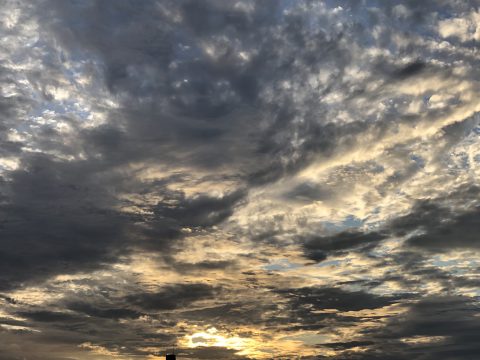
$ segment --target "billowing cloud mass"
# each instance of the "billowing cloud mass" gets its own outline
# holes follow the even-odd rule
[[[49,0],[29,1],[3,0],[0,11],[0,360],[161,359],[174,344],[180,359],[325,359],[440,360],[479,359],[480,349],[479,285],[480,269],[480,114],[479,5],[478,1],[343,1]]]

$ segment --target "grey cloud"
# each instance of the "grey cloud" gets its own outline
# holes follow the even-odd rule
[[[477,249],[479,245],[477,237],[479,211],[477,203],[478,191],[477,186],[463,186],[444,196],[435,199],[421,200],[416,202],[409,213],[387,222],[383,227],[376,231],[366,232],[355,230],[345,231],[328,236],[307,237],[302,239],[305,256],[313,261],[322,261],[326,259],[329,253],[354,250],[360,250],[367,253],[378,245],[383,240],[397,236],[407,236],[406,246],[417,248],[432,252],[441,252],[456,249]],[[415,265],[419,263],[418,254],[412,257],[396,260],[400,263],[405,263],[411,259]],[[459,210],[458,207],[467,203],[472,203],[467,209]],[[403,252],[398,256],[410,254],[407,252]]]
[[[176,261],[170,256],[170,250],[175,243],[177,247],[181,247],[181,241],[185,236],[183,230],[187,229],[192,232],[191,236],[208,230],[226,220],[231,216],[236,206],[241,203],[246,194],[245,190],[241,189],[217,197],[204,194],[200,194],[190,197],[186,197],[183,191],[172,191],[162,186],[153,194],[162,196],[162,200],[155,205],[145,207],[152,214],[143,218],[141,223],[135,228],[138,232],[138,237],[142,242],[136,244],[142,248],[157,251],[161,250],[165,260],[172,266],[178,267],[180,271],[188,271],[193,265]],[[208,269],[208,262],[202,265]],[[209,266],[216,266],[213,262]],[[200,263],[198,268],[203,268]]]
[[[458,296],[442,296],[425,298],[413,304],[405,315],[392,319],[381,331],[365,334],[365,338],[375,341],[370,350],[361,354],[344,354],[342,358],[351,359],[369,359],[373,358],[402,359],[414,358],[423,359],[474,359],[479,350],[478,343],[474,340],[478,333],[480,324],[473,315],[478,309],[478,303],[474,299]],[[403,338],[411,339],[416,336],[425,337],[441,337],[437,339],[433,338],[431,343],[421,344],[408,344],[399,340]]]
[[[424,62],[420,61],[416,61],[407,65],[395,73],[395,77],[402,79],[413,76],[420,73],[421,72],[426,68],[426,64]]]
[[[276,316],[267,317],[263,314],[267,313],[280,315],[281,311],[276,303],[266,303],[242,301],[234,301],[232,302],[224,302],[220,305],[212,306],[200,309],[182,311],[182,318],[199,321],[206,319],[219,325],[223,325],[234,324],[238,326],[255,324],[259,326],[270,323],[277,323],[280,321],[274,317]]]
[[[360,347],[369,346],[374,344],[374,342],[370,341],[348,341],[350,342],[345,342],[325,343],[320,346],[332,348],[336,350],[343,350],[352,348],[356,347]]]
[[[348,251],[357,248],[369,248],[374,247],[382,240],[386,239],[388,235],[377,232],[364,233],[360,231],[345,231],[329,236],[313,236],[303,240],[303,248],[304,246],[306,256],[310,259],[316,261],[321,261],[326,259],[329,253]]]
[[[413,236],[408,240],[408,244],[412,246],[428,249],[435,251],[440,251],[450,249],[454,249],[471,248],[475,249],[480,247],[480,242],[477,235],[480,228],[479,226],[480,212],[478,208],[468,213],[455,216],[448,224],[439,224],[434,228],[426,229],[426,233],[421,235]]]
[[[408,245],[432,251],[444,251],[450,249],[476,249],[479,245],[478,239],[475,235],[478,229],[478,222],[479,212],[477,203],[478,195],[478,188],[474,186],[457,189],[444,198],[421,201],[417,202],[410,213],[391,222],[390,227],[394,234],[401,235],[413,233],[407,240]],[[469,203],[473,204],[464,209],[458,209],[458,207]]]
[[[146,219],[136,216],[127,216],[113,209],[119,203],[115,196],[114,186],[123,187],[124,180],[116,178],[104,173],[104,166],[100,163],[90,162],[68,162],[52,159],[42,154],[23,159],[22,169],[10,172],[9,177],[0,184],[4,200],[0,207],[3,217],[0,231],[2,238],[0,253],[2,273],[0,282],[3,289],[18,286],[25,281],[44,279],[59,272],[68,273],[101,267],[115,260],[118,255],[128,253],[134,244],[134,238],[143,240],[135,245],[151,249],[166,249],[170,241],[182,237],[181,228],[186,227],[206,229],[225,220],[232,214],[233,208],[245,194],[243,189],[218,198],[203,195],[193,198],[186,198],[182,192],[164,193],[164,201],[153,208],[153,218]],[[110,181],[110,188],[106,188],[105,181]]]
[[[191,198],[186,198],[184,194],[179,192],[166,193],[163,202],[159,203],[153,210],[158,218],[168,218],[174,220],[180,227],[207,227],[215,225],[226,219],[232,214],[234,205],[245,196],[245,192],[240,190],[217,198],[205,195],[201,195]]]
[[[339,288],[317,287],[307,287],[296,289],[282,290],[278,291],[291,300],[291,306],[294,311],[301,311],[301,309],[312,314],[314,310],[331,309],[336,309],[342,311],[355,311],[365,309],[374,309],[383,307],[391,304],[395,302],[395,298],[379,296],[361,291],[346,291]]]
[[[313,108],[307,116],[308,122],[298,130],[307,140],[300,152],[291,147],[292,120],[299,112],[298,105],[290,104],[287,98],[284,106],[268,103],[261,96],[265,84],[277,85],[288,73],[308,76],[307,72],[319,68],[319,64],[335,62],[340,68],[348,62],[348,52],[338,46],[341,35],[330,40],[322,31],[312,32],[299,14],[279,19],[269,16],[280,4],[268,2],[256,3],[254,12],[244,12],[220,2],[211,1],[200,4],[186,1],[179,3],[168,3],[170,12],[177,12],[182,15],[182,24],[176,24],[166,15],[167,3],[157,6],[152,3],[139,5],[128,2],[97,3],[93,2],[78,6],[73,3],[54,3],[53,12],[60,20],[56,22],[46,19],[45,23],[51,23],[54,33],[70,51],[87,51],[99,56],[105,64],[105,80],[111,91],[122,96],[122,111],[111,114],[127,131],[124,144],[104,143],[103,154],[125,161],[140,156],[148,158],[150,154],[161,154],[164,161],[184,162],[209,168],[227,164],[237,166],[241,174],[255,183],[275,180],[284,173],[294,171],[310,161],[309,152],[326,151],[334,147],[335,127],[326,121],[317,122]],[[279,158],[287,159],[292,151],[305,154],[298,161],[282,166]],[[191,16],[192,9],[205,14],[206,21],[200,23]],[[202,46],[202,42],[219,52],[211,57]],[[251,58],[247,62],[237,58],[242,50]],[[270,123],[263,131],[258,125],[268,118]],[[142,17],[142,27],[136,24],[134,19]],[[275,25],[281,25],[281,34],[275,34],[278,29]],[[278,70],[286,73],[278,80]],[[308,42],[313,48],[306,48],[302,45]],[[227,40],[216,37],[221,32]],[[54,31],[59,27],[68,31]],[[147,82],[143,80],[148,75],[151,80]],[[293,50],[284,53],[290,45]],[[169,150],[175,145],[175,153]],[[265,39],[258,44],[259,37]],[[258,109],[254,114],[252,106]]]
[[[212,299],[218,293],[218,289],[210,285],[198,283],[199,284],[179,284],[168,286],[158,292],[133,294],[127,297],[127,301],[133,305],[135,305],[142,309],[149,311],[168,310],[172,310],[178,308],[186,308],[197,300]]]
[[[237,262],[233,260],[209,260],[192,263],[180,261],[176,261],[172,258],[166,257],[165,260],[178,271],[181,273],[192,273],[194,274],[199,272],[210,271],[231,269],[238,268]]]
[[[104,308],[87,303],[78,301],[76,302],[70,302],[66,304],[66,307],[71,310],[88,315],[88,316],[104,318],[111,319],[133,319],[137,318],[142,315],[141,313],[131,309],[125,308],[114,308],[108,307]]]
[[[373,294],[362,290],[358,291],[350,291],[339,288],[317,286],[319,287],[306,287],[294,289],[281,289],[274,291],[279,294],[286,300],[286,311],[282,316],[269,318],[266,323],[274,328],[280,324],[288,326],[288,331],[313,331],[317,330],[330,331],[334,332],[337,327],[353,326],[362,320],[354,315],[343,314],[346,312],[353,312],[367,309],[372,310],[381,308],[402,301],[403,296],[382,296]],[[326,309],[333,310],[336,312],[321,311]]]
[[[326,189],[319,185],[307,182],[300,184],[285,194],[285,198],[299,201],[312,202],[310,201],[320,200],[322,201],[327,200],[333,197],[332,190],[327,188]]]
[[[76,316],[72,314],[68,313],[49,311],[44,310],[42,311],[20,312],[18,314],[23,317],[25,317],[34,321],[41,322],[55,322],[68,323],[82,321],[81,317]]]
[[[85,164],[71,164],[55,161],[38,154],[23,162],[24,167],[9,174],[9,179],[3,182],[1,190],[5,199],[0,208],[2,218],[0,231],[2,239],[0,244],[1,270],[1,288],[7,288],[19,285],[21,282],[44,277],[63,271],[69,272],[84,268],[94,268],[112,260],[118,254],[124,251],[123,216],[110,209],[113,199],[105,191],[94,184],[93,173],[85,170]]]
[[[473,10],[472,1],[427,1],[231,2],[217,1],[44,1],[33,4],[6,2],[6,20],[0,22],[1,45],[0,70],[0,157],[18,161],[18,168],[0,169],[0,284],[2,309],[27,320],[0,319],[3,324],[38,329],[40,333],[0,328],[0,358],[66,359],[56,353],[89,341],[113,351],[146,357],[152,352],[139,350],[184,336],[190,330],[176,325],[182,320],[201,323],[210,318],[226,328],[253,324],[273,332],[283,328],[308,331],[361,324],[364,319],[342,315],[344,311],[374,310],[396,303],[410,306],[408,314],[397,316],[382,329],[364,331],[358,339],[324,344],[345,359],[442,359],[471,358],[479,351],[472,339],[478,331],[474,315],[477,306],[473,299],[449,296],[422,298],[426,282],[438,282],[445,293],[475,285],[475,278],[433,268],[426,263],[430,255],[455,249],[478,250],[478,189],[471,186],[442,196],[443,188],[432,188],[430,200],[417,200],[410,213],[379,225],[378,230],[354,230],[314,237],[306,222],[298,221],[295,230],[283,230],[289,214],[275,216],[271,223],[254,219],[247,230],[221,234],[242,243],[244,237],[261,246],[274,246],[277,255],[289,256],[276,239],[292,238],[310,260],[321,261],[330,256],[358,250],[385,269],[381,276],[336,284],[364,290],[353,291],[332,287],[281,287],[275,280],[295,281],[285,275],[257,277],[255,271],[243,271],[252,295],[269,293],[265,300],[232,299],[234,293],[212,283],[173,284],[155,289],[128,284],[114,291],[98,280],[74,284],[100,290],[102,295],[57,293],[63,299],[35,306],[15,300],[8,292],[36,285],[47,291],[53,289],[53,275],[95,271],[126,260],[132,251],[146,251],[180,276],[239,270],[246,259],[263,261],[273,253],[253,246],[236,260],[178,260],[173,256],[186,242],[226,224],[237,209],[247,203],[250,190],[289,178],[312,163],[347,154],[368,138],[372,143],[393,137],[400,127],[431,123],[457,112],[467,101],[457,94],[439,108],[430,107],[431,89],[417,95],[398,94],[395,87],[423,82],[434,76],[447,82],[466,84],[473,95],[478,89],[478,64],[471,51],[474,44],[457,44],[454,36],[443,43],[437,32],[438,20],[463,16]],[[384,170],[372,161],[335,169],[325,183],[301,182],[278,196],[293,206],[321,200],[327,205],[355,184]],[[371,191],[380,197],[399,192],[408,181],[426,169],[411,158],[413,145],[409,141],[385,149],[386,162],[400,160],[399,168]],[[479,124],[475,116],[441,129],[432,162],[435,166]],[[201,348],[180,350],[187,357],[240,359],[233,349]],[[399,342],[399,337],[436,335],[451,339],[420,348]],[[393,253],[378,254],[372,251],[387,238],[408,237],[404,247]],[[397,282],[412,293],[392,296],[373,295],[387,282]],[[211,180],[221,183],[222,195],[186,191]],[[52,88],[74,87],[72,99],[56,99]],[[141,171],[168,172],[162,179],[144,180]],[[413,100],[422,102],[418,114],[404,110]],[[450,172],[473,166],[469,158]],[[163,311],[173,315],[172,323],[161,322]],[[357,345],[370,349],[362,355],[354,351]],[[339,310],[336,314],[318,313],[331,308]],[[360,278],[367,270],[356,270]],[[75,84],[76,76],[86,78]],[[38,29],[28,22],[38,21]]]

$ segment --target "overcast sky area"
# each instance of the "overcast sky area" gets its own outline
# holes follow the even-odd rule
[[[176,343],[178,359],[252,360],[257,359],[404,360],[478,360],[480,356],[480,101],[480,2],[458,0],[364,1],[82,0],[0,0],[0,360],[164,360],[165,350]]]

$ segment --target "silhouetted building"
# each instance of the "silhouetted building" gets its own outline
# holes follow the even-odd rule
[[[170,353],[166,352],[166,360],[176,360],[175,349],[175,345],[173,345],[172,348],[172,352]]]

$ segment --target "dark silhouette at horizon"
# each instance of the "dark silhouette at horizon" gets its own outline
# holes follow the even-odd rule
[[[175,344],[172,348],[172,352],[170,353],[167,352],[166,355],[166,360],[176,360],[175,349]]]

